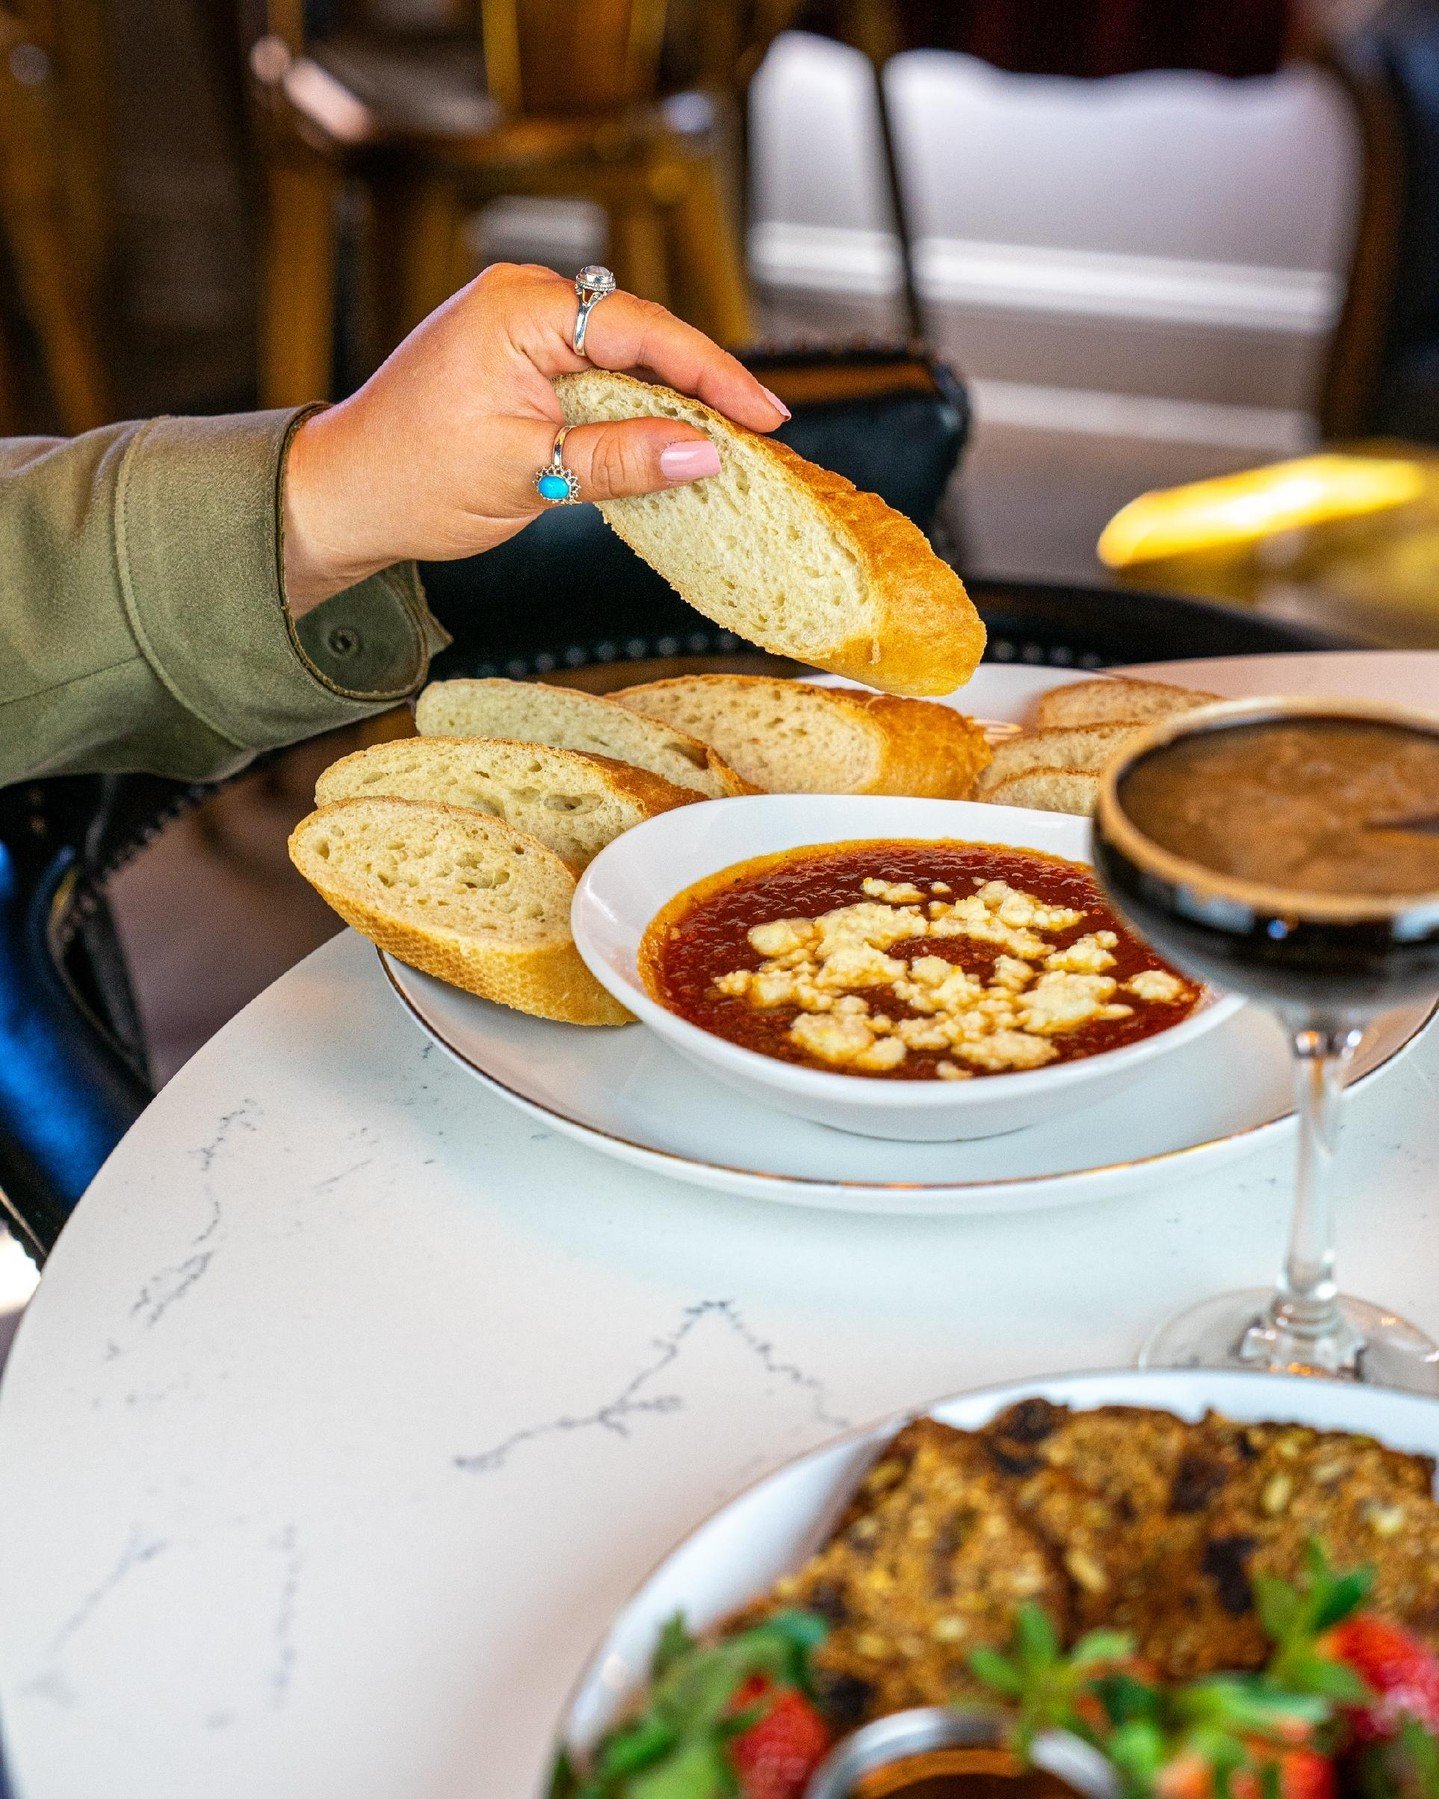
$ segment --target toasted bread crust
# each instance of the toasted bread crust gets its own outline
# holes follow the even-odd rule
[[[547,757],[582,768],[587,765],[600,772],[610,790],[654,814],[704,799],[696,789],[685,789],[649,771],[596,752],[571,751],[514,739],[492,738],[454,738],[431,736],[393,740],[408,749],[417,743],[464,745],[496,744],[514,750],[538,750]],[[321,774],[316,785],[316,805],[336,803],[345,784],[342,774],[391,748],[387,742],[352,752],[332,763]],[[337,800],[325,798],[327,792],[335,792]]]
[[[1079,682],[1067,683],[1042,694],[1036,702],[1034,722],[1039,729],[1140,722],[1196,708],[1220,697],[1211,693],[1160,682],[1120,676],[1105,676]]]
[[[445,814],[464,823],[476,815],[465,808],[423,805],[410,801],[349,799],[313,812],[297,824],[288,841],[289,856],[299,872],[350,927],[400,960],[451,985],[528,1014],[582,1025],[619,1025],[631,1022],[631,1015],[600,986],[581,959],[567,928],[547,942],[513,946],[479,941],[442,925],[423,927],[380,908],[352,886],[336,882],[334,866],[310,852],[308,838],[324,819],[347,809],[383,805]],[[530,853],[546,859],[573,885],[573,876],[561,859],[535,839],[511,831],[510,835]]]
[[[861,705],[884,729],[886,747],[879,779],[863,791],[898,795],[962,799],[972,796],[976,781],[989,763],[993,752],[980,725],[949,707],[888,695],[860,696],[842,695],[849,703]]]
[[[1077,816],[1091,816],[1097,800],[1099,777],[1088,771],[1041,767],[1028,769],[989,786],[978,797],[987,803],[1066,813]]]
[[[1103,725],[1056,727],[1027,731],[1003,741],[995,750],[993,760],[977,784],[977,796],[984,797],[1001,782],[1033,770],[1060,769],[1078,773],[1098,773],[1125,742],[1146,727],[1137,724],[1115,723]]]
[[[467,688],[481,693],[490,688],[521,690],[530,686],[548,696],[559,695],[563,702],[579,707],[590,720],[603,720],[614,699],[544,682],[523,682],[494,678],[457,678],[431,683],[419,694],[414,715],[420,736],[454,736],[434,729],[435,714],[464,699]],[[673,782],[702,797],[733,797],[754,791],[710,746],[673,727],[666,727],[672,738],[681,739],[710,777],[710,788]],[[605,758],[601,752],[586,749],[572,752],[618,761],[628,768],[637,766],[623,758]],[[504,738],[503,740],[548,744],[547,737]],[[470,732],[467,737],[487,735]]]
[[[572,942],[514,952],[489,949],[421,930],[389,918],[307,873],[313,887],[348,925],[385,951],[410,966],[478,996],[530,1015],[586,1026],[624,1025],[633,1017],[596,983]]]
[[[775,459],[779,475],[806,489],[850,543],[864,566],[877,614],[875,634],[856,635],[827,652],[820,667],[901,697],[944,696],[968,681],[980,663],[986,642],[986,630],[955,571],[940,559],[915,523],[844,477],[807,461],[784,444],[759,440]]]
[[[939,558],[918,526],[873,494],[862,492],[844,477],[810,463],[787,446],[746,431],[701,402],[687,398],[684,403],[718,444],[743,441],[768,462],[775,481],[802,491],[856,558],[873,620],[837,641],[816,645],[803,634],[756,627],[741,632],[765,649],[791,656],[895,694],[923,697],[946,694],[967,681],[982,658],[986,630],[955,571]],[[606,522],[643,557],[643,533],[633,527],[635,501],[601,502]],[[560,378],[555,386],[567,418],[578,418],[585,383],[595,381],[595,371]],[[633,390],[636,417],[651,410],[644,401],[655,389],[628,376],[602,372],[608,387]],[[704,613],[702,596],[681,589],[682,597]]]
[[[726,674],[682,676],[630,686],[609,696],[631,709],[672,723],[666,701],[712,688],[724,695],[773,694],[783,704],[835,710],[856,720],[874,747],[874,769],[861,785],[805,787],[805,791],[831,791],[947,798],[966,798],[990,757],[990,747],[980,726],[950,707],[885,694],[859,693],[766,676]],[[727,744],[728,756],[737,763],[744,760]],[[750,768],[747,776],[761,786],[756,769]]]
[[[599,786],[615,798],[627,801],[646,818],[703,799],[698,790],[680,787],[655,774],[609,757],[498,738],[478,739],[425,736],[371,746],[341,758],[323,771],[316,784],[315,805],[322,807],[354,797],[406,796],[382,785],[358,789],[352,780],[363,771],[417,754],[416,745],[435,746],[432,753],[421,749],[420,754],[457,751],[462,755],[470,745],[481,759],[489,745],[506,752],[530,753],[542,759],[562,779]],[[566,856],[561,847],[550,845],[578,873],[587,857]],[[464,800],[424,797],[426,803],[464,807]],[[527,834],[540,836],[538,828]]]

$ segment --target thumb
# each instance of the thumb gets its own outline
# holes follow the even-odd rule
[[[650,493],[720,473],[720,455],[713,441],[698,428],[670,419],[645,418],[575,427],[566,437],[562,452],[564,464],[579,478],[579,497],[590,502]]]

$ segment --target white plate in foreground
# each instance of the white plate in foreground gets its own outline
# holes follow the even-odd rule
[[[1196,1173],[1293,1128],[1288,1050],[1278,1027],[1263,1012],[1248,1007],[1094,1106],[1005,1136],[964,1143],[900,1142],[854,1136],[781,1113],[715,1081],[637,1024],[619,1030],[569,1027],[511,1012],[385,958],[381,959],[396,992],[419,1025],[472,1074],[531,1115],[602,1152],[686,1182],[754,1197],[830,1209],[904,1213],[962,1213],[1050,1206],[1108,1197],[1144,1184],[1164,1170]],[[1429,1013],[1423,1006],[1390,1015],[1369,1032],[1355,1062],[1355,1082],[1371,1080],[1418,1033]]]
[[[813,1451],[757,1483],[711,1516],[665,1558],[624,1608],[586,1666],[559,1726],[559,1742],[582,1753],[622,1714],[629,1699],[642,1687],[659,1627],[678,1609],[697,1630],[713,1626],[764,1591],[778,1576],[797,1567],[823,1542],[859,1477],[882,1445],[912,1414],[897,1414]],[[949,1398],[919,1410],[961,1428],[977,1428],[1018,1399],[1037,1395],[1082,1409],[1117,1403],[1166,1409],[1193,1421],[1211,1407],[1242,1421],[1296,1422],[1369,1434],[1395,1449],[1439,1456],[1439,1403],[1377,1388],[1283,1376],[1189,1370],[1085,1374],[1024,1381]]]

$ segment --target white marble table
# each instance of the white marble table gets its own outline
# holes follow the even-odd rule
[[[1160,1177],[1147,1195],[1068,1211],[970,1219],[877,1219],[767,1206],[683,1187],[606,1161],[525,1119],[447,1062],[400,1012],[367,945],[345,934],[277,983],[181,1072],[122,1143],[62,1237],[19,1335],[0,1395],[0,1714],[21,1799],[531,1799],[564,1693],[610,1612],[668,1544],[738,1486],[849,1422],[982,1381],[1128,1362],[1152,1322],[1203,1293],[1267,1277],[1279,1254],[1288,1195],[1288,1151],[1278,1144],[1207,1178]],[[1347,1284],[1439,1331],[1439,1031],[1349,1102],[1343,1150],[1342,1270]]]

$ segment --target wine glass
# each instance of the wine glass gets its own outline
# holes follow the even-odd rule
[[[1439,1395],[1439,1349],[1425,1333],[1383,1307],[1341,1295],[1336,1282],[1331,1174],[1346,1070],[1366,1023],[1387,1008],[1439,993],[1439,718],[1358,702],[1296,699],[1222,703],[1161,721],[1125,747],[1105,770],[1095,819],[1094,864],[1115,905],[1157,950],[1182,970],[1266,1004],[1277,1013],[1293,1044],[1299,1132],[1296,1192],[1288,1253],[1275,1291],[1249,1290],[1209,1299],[1161,1325],[1140,1356],[1142,1366],[1239,1368],[1330,1376]]]

